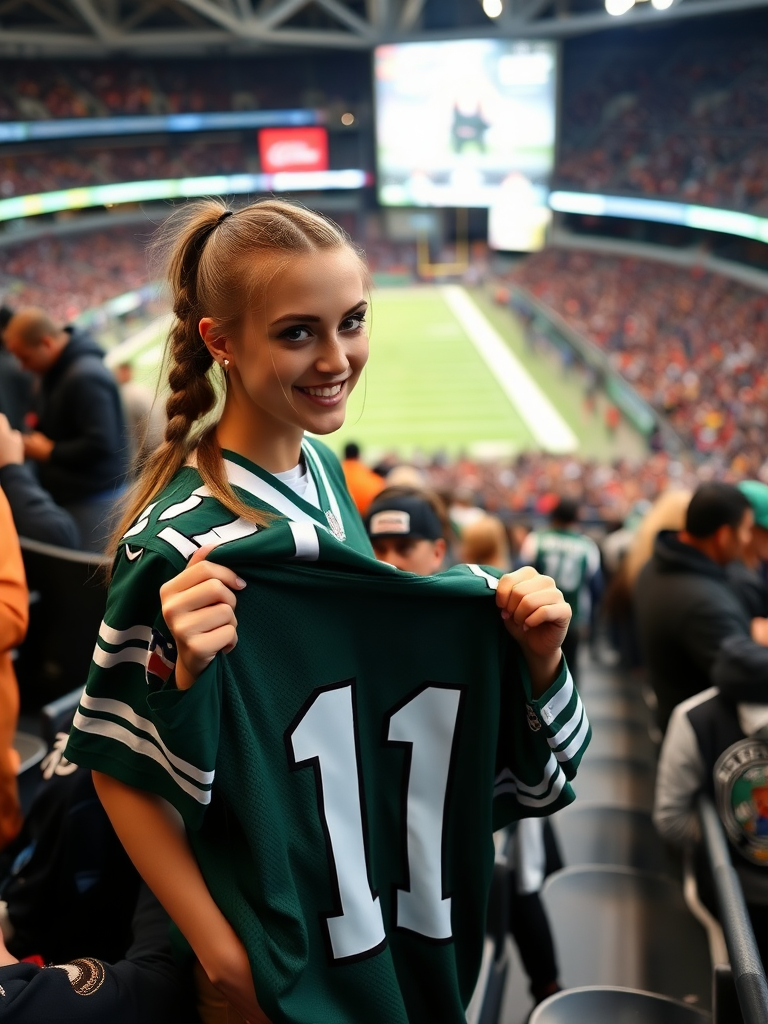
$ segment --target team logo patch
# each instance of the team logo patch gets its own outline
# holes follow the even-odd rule
[[[745,858],[760,866],[768,866],[768,741],[753,737],[739,741],[726,750],[719,758],[714,768],[715,792],[718,811],[730,841]]]
[[[410,515],[407,511],[395,510],[385,510],[376,513],[370,518],[369,531],[372,536],[387,534],[397,534],[406,535],[410,533]]]
[[[151,639],[149,644],[146,665],[146,679],[148,684],[160,682],[166,683],[175,667],[177,655],[175,644],[167,639],[157,630],[153,628]]]
[[[66,974],[75,993],[82,996],[87,996],[95,993],[102,985],[105,979],[105,969],[101,962],[92,958],[84,958],[60,965],[53,965],[53,969],[63,970]]]
[[[535,711],[531,705],[526,704],[526,713],[528,725],[532,732],[538,732],[541,728],[541,723]]]

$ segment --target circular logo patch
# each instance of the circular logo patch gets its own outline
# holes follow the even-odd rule
[[[78,995],[87,996],[95,993],[103,984],[105,977],[104,965],[98,960],[91,958],[82,958],[60,965],[54,965],[56,969],[63,970],[67,975],[73,989]]]
[[[729,747],[717,761],[714,771],[716,801],[718,810],[729,839],[743,857],[760,866],[768,866],[768,742],[755,738],[746,738]]]

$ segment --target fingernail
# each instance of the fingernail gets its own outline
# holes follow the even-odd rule
[[[242,589],[246,587],[246,581],[239,577],[236,578],[236,583],[238,587]]]
[[[501,616],[503,620],[508,620],[510,617],[510,613],[506,610],[501,611]]]

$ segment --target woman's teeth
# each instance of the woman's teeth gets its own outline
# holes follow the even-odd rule
[[[339,394],[343,385],[341,383],[328,387],[311,387],[301,388],[308,394],[318,397],[333,397]]]

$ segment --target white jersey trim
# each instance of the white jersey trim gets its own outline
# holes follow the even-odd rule
[[[499,579],[484,571],[479,565],[467,563],[467,568],[476,576],[482,579],[484,579],[488,587],[492,590],[497,590],[499,582]]]
[[[319,538],[314,524],[312,523],[290,521],[288,525],[293,535],[296,550],[294,558],[313,561],[318,559],[320,553]]]
[[[574,692],[574,685],[570,670],[567,670],[566,680],[560,690],[544,705],[540,708],[540,716],[546,725],[550,725],[561,711],[566,708]]]

